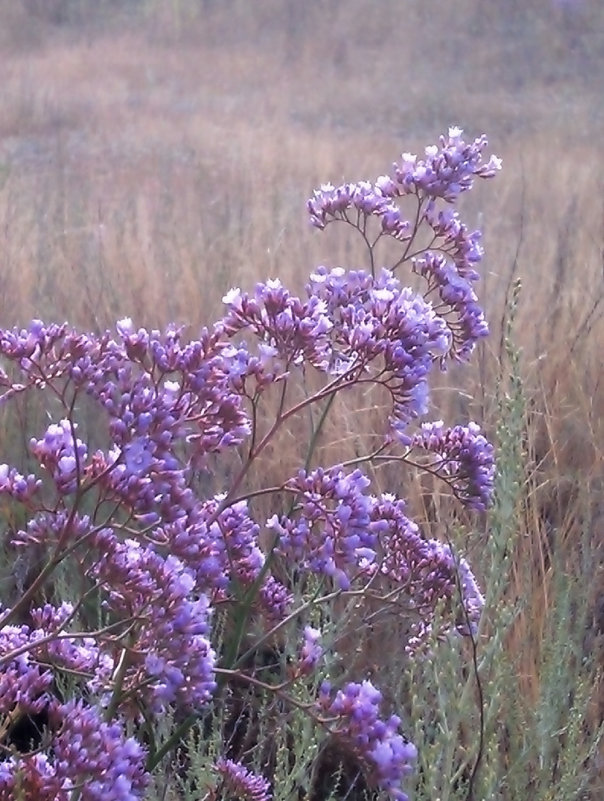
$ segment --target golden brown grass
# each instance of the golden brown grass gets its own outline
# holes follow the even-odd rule
[[[604,340],[604,161],[598,133],[603,130],[604,8],[599,0],[577,3],[575,13],[549,2],[410,2],[355,0],[336,2],[205,2],[141,3],[130,17],[118,9],[103,20],[83,3],[4,2],[0,2],[0,53],[3,69],[0,109],[0,303],[2,325],[22,325],[35,316],[102,330],[126,314],[147,327],[175,320],[196,327],[217,319],[224,290],[275,275],[299,289],[313,266],[320,262],[360,266],[363,254],[335,229],[321,234],[308,229],[303,202],[318,182],[371,177],[386,171],[399,153],[431,142],[452,123],[462,124],[470,136],[486,131],[505,168],[495,183],[480,185],[464,207],[469,220],[485,228],[484,301],[493,325],[493,337],[468,370],[452,374],[449,385],[465,393],[437,391],[437,415],[475,416],[494,431],[497,378],[504,355],[500,343],[501,322],[510,283],[519,276],[524,286],[515,334],[530,408],[525,442],[533,464],[516,560],[534,565],[532,613],[519,620],[513,637],[525,655],[528,698],[539,678],[532,674],[548,609],[552,548],[561,550],[574,565],[581,526],[590,525],[594,569],[589,581],[595,604],[602,587],[604,408],[601,353]],[[349,458],[364,445],[358,421],[342,406],[328,425],[325,440],[335,458]],[[293,464],[304,443],[291,429],[262,466],[265,481]],[[426,510],[420,486],[413,488],[414,504],[434,521],[434,497]],[[401,474],[385,471],[378,477],[385,489],[400,489]],[[590,500],[579,508],[579,494]]]

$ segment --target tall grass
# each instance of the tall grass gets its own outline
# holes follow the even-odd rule
[[[462,547],[487,587],[487,614],[476,644],[477,671],[468,668],[470,654],[455,642],[435,643],[431,657],[406,669],[395,649],[375,660],[376,643],[368,631],[359,652],[409,714],[410,735],[420,749],[416,799],[476,798],[597,799],[603,788],[604,754],[601,737],[604,697],[598,666],[603,662],[604,391],[602,385],[604,211],[601,152],[604,9],[597,0],[566,4],[531,2],[342,2],[109,2],[0,2],[0,50],[4,75],[0,101],[0,307],[3,326],[24,324],[32,317],[69,321],[99,331],[126,315],[149,327],[173,320],[196,327],[215,319],[224,290],[276,274],[296,288],[319,260],[359,267],[360,252],[331,230],[319,238],[306,227],[303,199],[318,182],[386,172],[392,151],[434,138],[453,121],[474,133],[486,130],[505,167],[496,193],[481,193],[467,210],[487,230],[483,296],[494,335],[478,354],[473,379],[455,375],[435,393],[438,415],[479,418],[499,442],[499,481],[496,507],[481,530],[466,530],[434,487],[409,480],[410,505],[428,527]],[[353,458],[372,433],[373,407],[357,418],[342,405],[325,424],[332,458]],[[282,799],[293,797],[288,777],[305,774],[314,747],[302,737],[277,743]],[[18,426],[0,430],[0,460],[18,462],[40,411],[23,405]],[[290,430],[261,466],[265,480],[299,458],[304,446]],[[156,797],[194,798],[197,764],[191,756],[191,787],[179,787],[172,776]],[[401,472],[385,469],[376,476],[382,489],[401,489]]]

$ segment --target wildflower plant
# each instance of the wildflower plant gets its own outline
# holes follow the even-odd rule
[[[323,627],[326,607],[349,611],[370,602],[405,610],[407,627],[396,647],[413,659],[434,635],[473,636],[484,600],[468,564],[449,544],[429,537],[408,516],[403,498],[372,491],[371,466],[394,461],[431,472],[470,511],[488,507],[494,484],[493,449],[475,423],[451,426],[429,420],[431,372],[468,359],[488,330],[474,287],[482,254],[479,232],[470,232],[454,207],[477,178],[491,178],[501,166],[496,157],[484,161],[485,137],[468,143],[454,127],[420,158],[405,153],[389,174],[368,182],[321,186],[307,203],[311,221],[319,230],[338,222],[353,227],[366,246],[367,270],[316,267],[299,298],[275,279],[258,284],[254,292],[228,291],[223,317],[192,340],[177,326],[151,332],[124,318],[112,334],[95,335],[35,320],[27,329],[0,331],[2,404],[18,403],[20,396],[37,393],[50,421],[29,443],[30,471],[0,464],[0,502],[6,511],[5,547],[30,567],[20,592],[4,598],[0,614],[0,799],[143,799],[158,766],[181,764],[190,732],[219,731],[223,747],[206,766],[205,798],[229,797],[263,801],[277,795],[270,769],[279,755],[264,758],[265,774],[247,756],[268,743],[237,749],[236,727],[226,711],[253,702],[254,692],[275,700],[280,714],[310,723],[316,743],[329,742],[354,759],[368,786],[397,801],[405,800],[404,777],[414,768],[415,748],[405,735],[405,724],[366,676],[346,681],[334,631]],[[374,450],[346,463],[313,467],[314,446],[337,395],[378,385],[389,400],[383,428]],[[248,478],[276,436],[313,407],[320,409],[319,423],[309,430],[305,462],[275,485],[252,489]],[[17,722],[41,715],[38,736],[19,749],[10,736]],[[388,267],[376,263],[380,242],[389,241],[396,256]],[[254,502],[267,498],[273,513],[259,517]],[[405,270],[424,281],[419,290],[405,285]],[[221,486],[218,493],[203,490],[208,471]],[[261,665],[261,656],[273,648],[274,667]],[[311,375],[313,388],[300,395],[297,388]],[[69,597],[58,598],[58,579]]]

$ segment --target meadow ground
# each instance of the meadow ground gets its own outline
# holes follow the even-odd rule
[[[496,438],[510,373],[522,379],[521,403],[509,412],[519,425],[506,453],[523,458],[512,516],[492,523],[509,542],[513,560],[501,598],[520,609],[506,629],[506,651],[515,658],[518,687],[526,707],[546,701],[547,632],[564,607],[557,593],[577,592],[566,608],[570,617],[582,608],[581,653],[568,663],[588,685],[576,746],[577,759],[585,758],[604,712],[604,695],[591,661],[582,674],[585,657],[602,658],[604,567],[604,393],[602,367],[604,336],[604,103],[604,7],[599,0],[579,2],[467,0],[452,3],[387,0],[244,1],[111,2],[102,12],[85,2],[0,0],[0,315],[2,326],[24,325],[32,318],[67,321],[90,330],[104,330],[126,315],[148,328],[173,321],[197,328],[218,318],[225,290],[275,276],[298,290],[318,263],[361,267],[362,253],[334,228],[320,234],[309,227],[304,202],[319,183],[371,178],[386,171],[403,150],[418,151],[456,123],[472,137],[485,131],[492,151],[503,158],[503,173],[477,188],[462,208],[469,222],[485,230],[481,293],[493,334],[467,369],[453,372],[435,395],[435,415],[454,420],[476,418]],[[399,474],[383,472],[383,487],[408,495],[417,515],[436,529],[448,511],[447,501],[412,483],[406,493]],[[359,447],[359,421],[343,409],[328,439],[331,459],[345,459]],[[294,431],[263,464],[264,478],[296,464],[300,451]],[[555,777],[538,776],[525,786],[539,798],[554,798]],[[504,336],[514,281],[522,282],[510,343]],[[478,572],[489,572],[480,562],[490,524],[471,541]],[[0,434],[2,452],[15,450],[14,431]],[[597,758],[589,781],[597,794]]]

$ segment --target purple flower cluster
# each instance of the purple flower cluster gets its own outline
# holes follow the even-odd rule
[[[210,627],[209,619],[211,610],[206,596],[192,597],[196,581],[176,556],[163,557],[134,539],[122,542],[110,529],[102,529],[92,541],[100,553],[90,573],[107,596],[106,607],[127,623],[136,621],[136,638],[133,643],[124,638],[126,669],[122,677],[122,689],[135,696],[142,697],[154,712],[161,712],[167,705],[175,703],[185,708],[198,708],[209,701],[215,688],[214,671],[215,654],[208,638]]]
[[[238,291],[231,292],[226,298],[228,309],[223,326],[227,336],[246,330],[260,339],[260,356],[242,368],[242,381],[254,375],[257,391],[266,385],[266,375],[274,376],[279,364],[281,379],[285,378],[293,365],[303,362],[340,379],[340,385],[371,382],[380,384],[390,395],[392,406],[389,422],[394,436],[400,436],[411,420],[426,413],[428,398],[428,375],[434,364],[450,351],[452,336],[446,322],[422,296],[405,287],[386,269],[376,279],[369,273],[317,268],[307,287],[308,301],[292,297],[277,281],[259,284],[253,297]]]
[[[426,147],[424,159],[405,152],[391,174],[378,177],[374,183],[363,181],[335,187],[327,183],[315,191],[307,206],[312,225],[321,229],[333,221],[343,221],[358,229],[369,248],[373,275],[375,246],[384,235],[401,242],[401,253],[394,267],[408,261],[413,271],[427,279],[426,299],[438,299],[435,309],[447,323],[452,338],[446,351],[455,359],[468,359],[477,341],[488,334],[488,328],[473,287],[478,275],[475,268],[483,256],[479,231],[469,232],[456,213],[445,204],[454,204],[462,193],[470,190],[476,178],[492,178],[501,167],[500,159],[492,155],[485,164],[482,157],[488,141],[482,136],[469,143],[463,141],[461,128],[450,128],[448,137],[441,137],[439,146]],[[406,198],[412,198],[417,206],[409,215],[415,222],[403,218],[399,203]],[[382,222],[378,232],[372,240],[367,223],[374,216]]]
[[[384,270],[376,277],[363,271],[328,270],[320,267],[311,276],[306,292],[323,300],[333,322],[331,372],[345,376],[348,382],[376,382],[387,390],[391,398],[392,408],[389,417],[390,429],[395,436],[400,437],[410,421],[426,413],[428,406],[428,376],[433,365],[449,351],[451,338],[447,325],[422,297],[408,288],[402,287],[391,271]]]
[[[304,629],[304,638],[302,646],[300,650],[296,668],[298,675],[303,676],[311,674],[316,668],[324,653],[322,646],[318,643],[321,637],[321,631],[313,627],[307,625]]]
[[[271,801],[272,795],[269,782],[263,777],[251,771],[241,764],[230,759],[220,758],[216,763],[215,768],[221,777],[220,790],[220,797],[240,799],[242,801]]]
[[[33,625],[30,631],[32,643],[39,643],[28,652],[34,656],[43,664],[66,670],[85,679],[88,689],[94,692],[108,684],[115,666],[114,660],[97,638],[90,636],[82,636],[81,632],[71,632],[76,611],[72,602],[63,602],[58,608],[48,604],[31,610],[30,615]]]
[[[458,127],[451,127],[447,137],[440,136],[440,147],[432,145],[425,148],[425,158],[421,159],[414,154],[404,153],[398,163],[394,165],[394,175],[386,193],[398,196],[410,194],[423,194],[431,198],[441,198],[450,203],[455,202],[461,193],[471,189],[475,178],[492,178],[501,168],[501,160],[495,156],[491,156],[487,163],[483,163],[483,153],[488,143],[486,137],[482,135],[469,144],[462,139],[463,131]]]
[[[358,225],[362,217],[374,216],[380,219],[383,232],[401,241],[410,239],[410,223],[401,217],[400,209],[390,198],[397,196],[390,191],[394,185],[391,180],[383,177],[377,179],[375,184],[365,181],[344,184],[336,187],[329,183],[321,185],[320,189],[314,191],[313,196],[307,203],[307,209],[313,226],[322,229],[330,222],[336,219],[350,221],[349,211],[353,212],[353,220]]]
[[[0,801],[11,801],[22,798],[50,801],[69,801],[75,794],[83,801],[135,801],[141,799],[149,778],[144,768],[146,753],[136,738],[127,737],[122,726],[118,722],[108,723],[103,721],[96,708],[88,706],[83,701],[71,701],[65,704],[53,703],[50,714],[49,751],[51,756],[34,753],[23,756],[12,755],[0,763]]]
[[[228,310],[219,326],[229,337],[241,330],[248,330],[259,338],[264,344],[262,355],[266,357],[272,355],[280,360],[281,374],[289,369],[289,365],[310,364],[323,370],[329,362],[329,333],[333,325],[326,314],[324,303],[318,298],[312,296],[305,302],[289,293],[279,280],[271,280],[265,283],[258,284],[254,297],[234,289],[225,296],[224,301]]]
[[[410,223],[402,220],[397,206],[392,203],[394,199],[411,195],[432,200],[441,199],[449,203],[455,202],[461,193],[471,189],[476,177],[491,178],[501,169],[501,160],[492,155],[487,163],[483,163],[483,153],[488,143],[484,135],[469,143],[463,141],[461,128],[451,127],[448,137],[440,136],[440,146],[432,145],[425,148],[425,159],[410,153],[403,153],[400,161],[394,164],[392,175],[378,177],[374,183],[364,181],[349,183],[336,187],[330,184],[323,184],[306,204],[313,226],[322,229],[332,220],[341,219],[349,221],[348,212],[352,210],[357,213],[357,225],[360,217],[376,216],[381,218],[384,231],[399,239],[409,237]]]
[[[98,687],[100,682],[109,678],[114,666],[113,659],[103,651],[97,640],[93,637],[71,634],[65,629],[75,614],[72,603],[65,602],[58,607],[47,604],[41,608],[32,609],[30,615],[33,625],[2,625],[2,621],[12,610],[4,610],[0,617],[0,714],[8,715],[16,711],[25,714],[36,713],[45,708],[49,701],[48,691],[54,680],[54,669],[60,668],[85,678],[90,689]]]
[[[417,754],[416,748],[399,733],[400,718],[394,714],[385,720],[380,717],[382,694],[369,680],[358,683],[349,683],[334,693],[329,682],[324,682],[320,689],[317,708],[336,741],[353,752],[366,768],[370,779],[394,801],[408,801],[408,797],[401,787],[402,781],[412,770]]]
[[[451,610],[456,608],[455,602],[460,592],[463,613],[454,615],[453,622],[460,633],[468,633],[468,621],[472,632],[476,630],[484,605],[484,600],[474,577],[465,559],[456,557],[450,546],[435,539],[427,539],[421,535],[419,527],[405,515],[405,503],[391,495],[384,495],[374,503],[371,527],[379,542],[378,550],[379,558],[376,563],[382,576],[402,589],[408,609],[410,624],[410,633],[407,648],[410,652],[417,650],[431,630],[436,608],[446,603]],[[451,628],[447,619],[443,623],[446,629]]]
[[[291,515],[273,516],[266,524],[277,537],[276,552],[301,568],[328,576],[341,588],[346,589],[351,585],[351,573],[356,573],[360,560],[372,556],[375,538],[369,530],[371,499],[366,493],[370,482],[359,469],[347,475],[339,466],[327,471],[320,468],[308,474],[303,470],[285,485],[294,494],[296,505]]]
[[[268,572],[264,573],[263,579],[258,583],[265,564],[265,555],[259,544],[260,526],[250,517],[247,502],[243,501],[220,508],[224,500],[223,494],[201,504],[193,504],[186,514],[181,515],[173,522],[156,527],[152,532],[153,540],[168,549],[171,555],[180,559],[194,575],[196,586],[207,593],[214,602],[231,599],[234,582],[248,591],[254,584],[257,588],[257,594],[253,602],[256,610],[270,621],[277,621],[284,618],[293,597],[290,591]]]
[[[73,435],[77,425],[64,418],[58,423],[49,426],[42,439],[32,439],[30,443],[31,450],[42,466],[50,472],[57,489],[61,494],[73,493],[79,485],[79,480],[82,475],[87,455],[87,446]]]
[[[41,484],[41,482],[33,473],[26,476],[21,475],[15,468],[5,464],[0,464],[0,495],[5,494],[17,501],[25,504],[29,502],[34,494]]]
[[[447,324],[451,332],[453,346],[452,351],[460,361],[468,358],[478,340],[488,335],[488,326],[471,282],[475,280],[470,276],[462,276],[456,266],[441,254],[430,251],[414,260],[413,269],[428,280],[429,292],[437,292],[445,308],[450,307],[451,313],[446,315]]]
[[[32,633],[28,626],[4,626],[0,631],[0,716],[5,717],[17,712],[24,714],[37,713],[48,704],[47,692],[53,683],[53,672],[47,667],[39,664],[29,651],[25,649],[32,643]],[[40,635],[36,632],[33,637],[38,639]]]
[[[493,497],[495,473],[494,449],[481,432],[480,427],[474,423],[470,423],[466,426],[445,427],[441,420],[422,424],[420,431],[410,439],[411,446],[426,451],[433,456],[428,467],[449,484],[458,499],[471,509],[484,510],[490,505]]]

